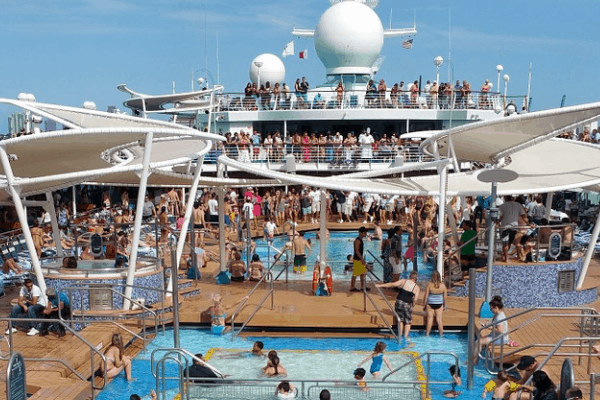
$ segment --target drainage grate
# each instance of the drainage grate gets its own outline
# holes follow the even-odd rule
[[[575,270],[563,270],[558,272],[558,293],[564,293],[573,291],[575,287]]]

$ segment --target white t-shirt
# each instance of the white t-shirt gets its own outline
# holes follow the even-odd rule
[[[41,289],[36,285],[33,285],[31,292],[27,290],[26,286],[21,287],[19,294],[27,301],[32,302],[34,297],[38,297],[37,304],[42,305],[40,306],[47,307],[47,300],[46,296],[42,293]]]
[[[209,214],[212,215],[218,215],[218,203],[216,199],[210,199],[207,203],[207,204],[209,208]]]
[[[519,216],[526,215],[523,206],[519,203],[515,201],[506,202],[499,207],[501,218],[500,223],[502,227],[517,227],[519,224]]]
[[[267,230],[267,232],[271,235],[273,235],[275,230],[277,226],[274,222],[269,222],[271,221],[267,222],[265,226]]]

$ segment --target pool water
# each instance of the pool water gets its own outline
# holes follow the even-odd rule
[[[356,367],[373,349],[377,340],[357,338],[323,338],[315,339],[305,338],[237,337],[232,341],[230,335],[218,336],[212,334],[207,329],[181,329],[180,334],[181,347],[193,353],[201,353],[209,357],[208,362],[225,374],[231,374],[233,378],[253,379],[260,376],[260,368],[266,364],[266,360],[248,354],[255,340],[261,340],[264,344],[264,352],[276,350],[283,366],[288,370],[289,379],[331,379],[352,380],[352,372]],[[442,338],[435,336],[427,337],[415,331],[411,336],[411,342],[398,343],[394,340],[383,340],[387,343],[386,355],[394,367],[401,365],[413,352],[438,351],[453,352],[459,356],[463,382],[461,399],[470,400],[480,399],[484,384],[490,379],[490,375],[482,368],[476,366],[473,391],[466,390],[466,354],[467,350],[466,335],[449,333]],[[147,395],[156,385],[156,380],[152,375],[150,369],[151,352],[155,349],[173,346],[172,330],[167,330],[166,334],[159,334],[148,346],[146,353],[141,353],[133,362],[133,371],[134,381],[128,383],[122,374],[117,377],[98,396],[98,400],[128,400],[131,394]],[[455,361],[453,357],[446,355],[433,356],[430,371],[431,380],[449,382],[451,378],[447,368]],[[432,400],[445,400],[443,393],[450,385],[430,385]],[[392,380],[411,379],[416,375],[414,367],[404,369],[403,375]],[[167,363],[166,368],[166,376],[176,376],[177,369],[174,363]],[[369,361],[362,365],[367,371],[366,379],[371,382],[372,378],[368,372],[370,365]],[[177,384],[174,379],[166,385],[170,388],[175,388]],[[388,370],[384,364],[381,373],[386,374]],[[273,389],[280,380],[273,379]],[[426,368],[424,359],[421,367]]]
[[[352,273],[344,273],[344,266],[347,262],[347,256],[353,254],[353,244],[358,232],[331,232],[330,237],[327,241],[327,260],[332,270],[332,276],[334,281],[351,279]],[[289,252],[289,280],[312,280],[312,272],[316,261],[320,253],[321,240],[316,238],[316,232],[307,232],[304,237],[311,240],[311,250],[307,257],[307,273],[297,274],[292,273],[293,257]],[[365,259],[369,262],[373,262],[373,272],[378,278],[383,279],[383,269],[381,264],[373,259],[369,251],[381,262],[381,240],[364,240]],[[263,239],[256,239],[257,246],[256,251],[267,268],[270,264],[269,260],[273,261],[277,255],[275,251],[267,249],[267,241]],[[434,267],[431,261],[422,264],[422,255],[418,251],[418,264],[419,280],[429,280]],[[274,238],[273,245],[276,249],[283,250],[288,237],[282,235]],[[408,247],[409,236],[405,232],[402,236],[402,247],[404,253]],[[279,262],[274,268],[275,276],[283,269],[283,264]],[[408,263],[408,270],[402,274],[406,278],[412,269],[412,263]],[[246,256],[244,252],[243,259],[246,260]]]

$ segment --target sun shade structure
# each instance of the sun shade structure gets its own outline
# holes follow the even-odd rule
[[[200,109],[210,109],[214,103],[213,94],[222,92],[224,88],[220,85],[216,85],[209,89],[198,91],[165,95],[148,95],[136,92],[128,88],[125,84],[117,85],[118,90],[129,94],[133,97],[122,104],[139,114],[146,113],[179,113],[185,111],[197,111]]]

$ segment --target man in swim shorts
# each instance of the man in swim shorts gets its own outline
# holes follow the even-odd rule
[[[311,250],[311,247],[307,240],[304,237],[304,232],[299,232],[299,236],[294,239],[292,243],[292,249],[294,256],[294,262],[293,273],[303,273],[307,271],[306,262],[306,249]]]
[[[364,258],[364,245],[363,240],[367,234],[367,228],[363,226],[359,228],[359,233],[358,237],[354,240],[354,249],[353,262],[354,266],[350,289],[351,292],[358,292],[359,290],[355,286],[357,276],[360,276],[361,284],[361,290],[365,289],[366,262]],[[371,289],[366,288],[367,291]]]

